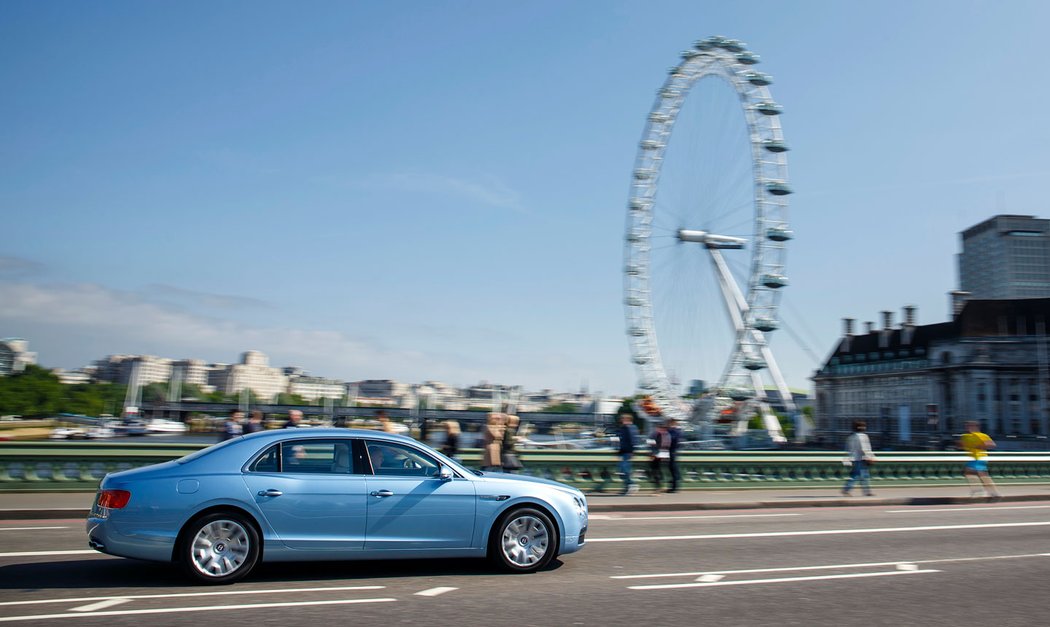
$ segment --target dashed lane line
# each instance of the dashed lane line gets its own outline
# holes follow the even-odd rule
[[[1015,559],[1041,557],[1050,557],[1050,553],[1023,554],[932,559],[928,560],[914,560],[881,562],[787,567],[698,571],[694,572],[662,573],[610,576],[610,579],[636,579],[682,577],[693,577],[709,575],[724,575],[768,573],[841,569],[895,566],[899,567],[905,564],[937,564],[957,562],[962,562]]]
[[[76,613],[64,613],[0,617],[0,622],[8,622],[91,617],[124,616],[176,613],[263,609],[271,608],[337,605],[394,602],[396,598],[370,598],[366,599],[342,599],[322,601],[279,602],[271,603],[188,607],[156,608],[137,610],[117,610]]]
[[[56,530],[67,529],[70,527],[64,526],[39,526],[37,527],[0,527],[0,531],[25,531],[48,530]]]
[[[180,593],[136,595],[123,595],[69,598],[54,598],[18,601],[0,602],[0,606],[31,605],[36,604],[101,602],[115,599],[130,600],[181,598],[216,596],[253,595],[266,594],[322,592],[367,591],[385,589],[385,586],[375,585],[371,586],[349,586],[327,587],[270,589],[240,590],[228,590],[208,592]]]
[[[752,585],[778,583],[787,583],[826,580],[861,578],[888,576],[922,574],[943,572],[938,570],[928,569],[926,570],[900,570],[871,573],[858,573],[778,578],[735,581],[719,581],[697,582],[678,584],[661,584],[634,586],[629,586],[628,589],[635,590],[648,590],[726,586]]]
[[[54,551],[39,551],[17,552],[10,552],[0,553],[0,558],[11,557],[24,557],[47,556],[78,555],[94,554],[95,555],[103,555],[97,551],[88,549],[90,550],[76,550]]]
[[[125,603],[130,602],[131,599],[125,598],[113,598],[90,604],[69,609],[74,612],[91,612],[104,609]]]
[[[437,587],[414,593],[418,596],[431,597],[440,595],[449,592],[459,589],[455,587]]]

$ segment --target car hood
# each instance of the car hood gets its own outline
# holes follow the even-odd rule
[[[550,486],[574,494],[582,494],[582,492],[576,488],[563,483],[547,479],[524,475],[496,472],[485,471],[481,478],[486,481],[497,481],[518,482],[535,483]]]

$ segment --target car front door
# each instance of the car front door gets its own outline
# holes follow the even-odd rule
[[[259,508],[282,542],[290,548],[311,550],[324,549],[361,549],[364,545],[366,525],[367,463],[353,454],[353,440],[348,439],[302,439],[275,444],[252,461],[243,476]]]
[[[463,477],[440,478],[440,461],[423,451],[411,445],[387,441],[369,440],[365,442],[372,473],[367,479],[367,525],[365,549],[454,549],[471,547],[475,532],[476,495],[473,482]]]

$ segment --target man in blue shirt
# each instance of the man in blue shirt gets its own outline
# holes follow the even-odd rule
[[[620,471],[623,477],[624,485],[621,495],[635,492],[639,489],[632,476],[632,458],[639,439],[639,433],[633,422],[633,417],[629,412],[624,412],[620,414],[620,425],[617,430],[617,434],[619,441],[619,453],[621,460],[619,466]]]

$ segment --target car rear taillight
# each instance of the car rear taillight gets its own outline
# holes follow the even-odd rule
[[[126,506],[130,499],[131,493],[125,490],[103,490],[99,493],[98,502],[99,507],[111,509],[120,509]]]

